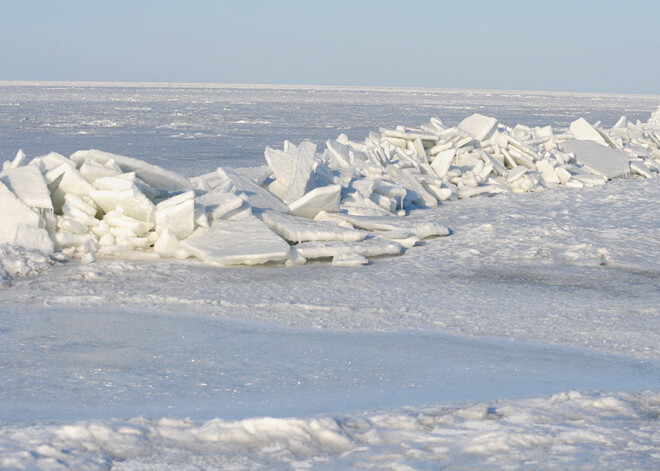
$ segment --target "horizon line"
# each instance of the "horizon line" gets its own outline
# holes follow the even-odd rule
[[[268,83],[209,82],[125,81],[65,80],[0,80],[0,86],[64,86],[97,87],[101,86],[112,87],[125,87],[146,88],[150,87],[173,88],[233,88],[258,89],[281,88],[309,90],[356,90],[389,91],[403,91],[410,92],[424,90],[431,91],[460,92],[464,91],[517,93],[571,95],[604,95],[660,97],[660,94],[652,93],[617,92],[572,91],[552,90],[512,89],[465,88],[445,87],[403,86],[359,85],[300,84]]]

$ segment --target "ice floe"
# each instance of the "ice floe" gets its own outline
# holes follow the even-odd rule
[[[352,142],[345,134],[326,142],[324,150],[308,140],[297,144],[285,141],[282,149],[265,148],[265,166],[242,170],[223,168],[191,179],[133,158],[95,150],[77,151],[68,158],[54,152],[29,160],[21,150],[13,160],[5,162],[0,173],[0,244],[12,243],[49,254],[56,252],[93,263],[97,257],[142,260],[194,257],[213,265],[280,263],[294,266],[311,259],[331,259],[335,265],[362,265],[368,257],[399,254],[427,237],[448,235],[450,230],[438,222],[407,217],[410,212],[456,199],[535,191],[561,186],[577,188],[599,185],[617,177],[650,178],[660,173],[660,109],[645,123],[621,118],[610,130],[579,117],[566,129],[503,125],[495,118],[473,113],[455,126],[445,126],[437,117],[418,127],[399,126],[370,133],[363,142]]]

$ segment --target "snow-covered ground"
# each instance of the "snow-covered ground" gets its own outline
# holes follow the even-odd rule
[[[408,217],[441,222],[453,230],[451,236],[425,240],[402,257],[377,259],[364,267],[340,267],[318,262],[296,267],[214,268],[191,261],[70,263],[4,249],[1,257],[7,271],[39,275],[14,278],[0,294],[0,469],[83,469],[344,468],[483,469],[658,469],[660,460],[660,179],[627,179],[587,189],[559,188],[544,192],[451,201]],[[356,140],[381,126],[424,123],[434,115],[453,125],[474,112],[498,117],[505,124],[566,126],[580,116],[612,126],[621,114],[644,121],[660,102],[660,97],[516,92],[350,89],[288,87],[0,84],[0,160],[12,159],[19,147],[31,156],[55,150],[64,154],[93,147],[137,157],[193,177],[223,166],[260,166],[265,146],[308,137],[322,142],[343,132]]]

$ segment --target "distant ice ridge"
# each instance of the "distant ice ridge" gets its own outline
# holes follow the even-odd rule
[[[460,407],[419,407],[355,414],[336,419],[331,417],[303,418],[252,418],[239,421],[212,420],[202,423],[178,419],[153,420],[138,418],[127,421],[96,421],[59,425],[5,426],[0,429],[0,466],[4,469],[110,469],[132,470],[163,469],[270,469],[274,468],[335,469],[371,468],[384,469],[518,469],[523,462],[537,469],[658,469],[660,436],[657,421],[660,399],[657,393],[609,394],[570,391],[547,397],[522,400],[471,404]]]
[[[239,171],[219,168],[215,172],[190,179],[140,160],[96,150],[77,151],[68,158],[55,152],[29,160],[21,150],[13,161],[4,162],[0,178],[0,244],[9,243],[48,254],[56,252],[90,263],[99,257],[138,260],[195,257],[211,265],[301,264],[311,259],[332,259],[337,266],[366,264],[371,257],[400,254],[426,237],[448,235],[448,229],[436,221],[420,223],[405,216],[415,209],[434,206],[443,201],[477,196],[536,191],[561,185],[574,188],[605,184],[609,179],[625,177],[650,178],[660,173],[660,107],[646,123],[633,123],[623,117],[609,130],[580,118],[563,131],[551,127],[503,126],[495,118],[474,114],[455,127],[447,127],[437,118],[417,128],[399,126],[370,134],[362,143],[350,141],[345,134],[327,142],[321,153],[310,140],[296,145],[285,140],[283,149],[265,148],[266,166]]]

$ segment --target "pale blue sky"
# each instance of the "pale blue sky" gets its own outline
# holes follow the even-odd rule
[[[493,1],[325,1],[97,0],[0,0],[0,80],[156,81],[360,85],[649,93],[660,94],[660,2],[651,0]]]

